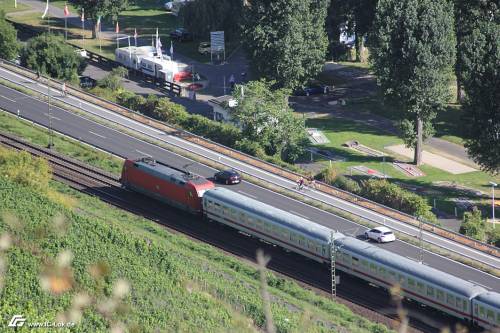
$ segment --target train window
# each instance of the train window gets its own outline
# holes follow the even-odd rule
[[[494,319],[494,314],[493,310],[488,309],[487,312],[487,319],[491,320],[492,322],[495,318]]]
[[[412,289],[416,288],[415,287],[415,280],[411,279],[413,278],[408,278],[408,287]]]
[[[323,256],[326,256],[326,253],[325,246],[322,247],[322,252]]]
[[[496,314],[496,323],[499,324],[500,324],[500,312]]]
[[[479,316],[481,317],[485,317],[485,308],[483,306],[479,306]]]
[[[455,302],[454,297],[453,295],[449,294],[447,294],[447,298],[446,300],[449,305],[454,305]]]
[[[220,207],[222,205],[218,204],[220,203],[214,202],[215,206],[219,206]]]
[[[444,299],[444,292],[440,290],[437,290],[436,295],[437,295],[437,299],[443,301]]]
[[[389,277],[393,282],[397,281],[396,273],[393,271],[389,271]]]
[[[456,308],[460,309],[462,305],[461,302],[462,304],[462,299],[458,297],[456,297]]]
[[[479,305],[475,304],[474,309],[474,314],[477,315],[478,315],[478,306]]]
[[[398,278],[399,282],[401,286],[405,285],[405,280],[406,282],[405,276],[404,276],[400,274],[399,273]]]
[[[353,266],[358,266],[359,264],[359,259],[353,256],[352,257],[352,262]]]
[[[430,286],[427,286],[427,295],[431,297],[434,297],[434,288]]]
[[[463,310],[468,311],[468,304],[467,300],[462,300],[462,306]]]
[[[379,275],[383,277],[385,277],[386,273],[386,269],[383,267],[379,267]]]
[[[375,264],[371,263],[370,264],[370,270],[375,273],[377,272],[377,266]]]
[[[424,292],[424,284],[421,282],[417,281],[417,290],[422,293]]]
[[[361,261],[362,266],[366,269],[368,270],[369,262],[363,259]]]

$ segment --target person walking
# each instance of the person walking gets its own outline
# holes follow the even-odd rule
[[[67,95],[66,87],[66,83],[64,81],[62,84],[61,90],[63,98],[64,97],[68,96]]]
[[[235,78],[233,74],[232,73],[229,79],[229,82],[231,91],[233,91],[235,87]]]
[[[37,74],[36,81],[40,81],[41,75],[39,70],[37,70],[36,76]]]

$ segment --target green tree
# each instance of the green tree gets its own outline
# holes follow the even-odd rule
[[[455,58],[455,43],[453,13],[452,5],[446,0],[380,0],[378,5],[370,49],[372,64],[378,80],[387,98],[399,106],[402,111],[402,138],[407,146],[415,148],[414,162],[419,166],[422,161],[422,147],[424,137],[432,133],[432,121],[435,117],[437,112],[443,109],[450,97],[448,86]]]
[[[180,13],[185,27],[197,37],[208,38],[211,31],[225,31],[225,37],[229,40],[234,40],[240,37],[240,29],[243,10],[243,5],[242,1],[224,0],[196,0],[188,3],[180,9]]]
[[[463,68],[462,73],[466,97],[464,105],[465,115],[466,148],[474,160],[485,170],[495,174],[500,173],[500,48],[499,44],[500,38],[500,15],[497,9],[495,19],[479,22],[469,35],[464,37],[464,49],[462,53]]]
[[[269,80],[275,80],[279,86],[293,89],[304,84],[311,78],[318,74],[324,63],[328,43],[325,28],[325,21],[329,0],[312,1],[292,0],[249,0],[244,12],[244,23],[243,34],[244,44],[247,49],[252,68],[256,71],[258,75]]]
[[[263,80],[261,81],[253,81],[244,86],[237,86],[233,95],[237,102],[237,106],[231,110],[231,116],[238,124],[242,131],[242,136],[248,140],[257,142],[258,141],[268,155],[279,155],[284,161],[293,162],[302,153],[304,148],[307,144],[307,139],[304,120],[295,116],[288,104],[288,98],[290,91],[286,89],[271,90],[272,82]]]
[[[2,11],[0,11],[0,57],[7,60],[11,60],[15,59],[18,55],[19,50],[20,46],[17,40],[17,32],[11,24],[5,20],[5,13]]]
[[[74,48],[65,43],[63,36],[44,33],[27,41],[26,47],[22,50],[21,57],[21,64],[33,70],[37,70],[54,78],[75,82],[78,82],[78,74],[84,71],[86,63],[82,57],[75,52]]]
[[[79,10],[84,9],[85,14],[85,18],[92,18],[94,23],[92,31],[92,37],[96,39],[97,23],[97,19],[100,15],[103,18],[110,17],[114,20],[118,19],[117,18],[119,13],[123,10],[127,8],[128,4],[128,0],[69,0],[69,2],[76,6]]]
[[[485,229],[486,229],[485,222],[482,217],[481,210],[475,209],[471,212],[465,212],[463,216],[463,222],[460,228],[460,233],[472,238],[482,241],[484,241],[486,236]]]

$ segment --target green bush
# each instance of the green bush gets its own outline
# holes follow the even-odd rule
[[[265,153],[263,149],[258,142],[252,141],[245,138],[235,142],[234,149],[259,158],[264,158],[266,157]]]
[[[431,207],[423,197],[403,189],[397,185],[385,180],[371,179],[362,182],[362,190],[361,195],[369,199],[400,211],[404,212],[413,216],[420,217],[432,223],[436,223],[437,221],[436,216],[431,211]]]
[[[315,178],[324,182],[327,184],[334,185],[336,179],[338,175],[338,171],[333,165],[329,165],[329,166],[316,175]]]
[[[333,184],[337,187],[343,190],[356,194],[360,194],[362,191],[360,186],[358,182],[350,178],[343,176],[338,176]]]
[[[481,210],[475,209],[471,212],[465,212],[463,216],[463,222],[460,228],[460,233],[472,238],[476,239],[480,241],[486,241],[486,227],[484,219],[483,220],[482,215]]]

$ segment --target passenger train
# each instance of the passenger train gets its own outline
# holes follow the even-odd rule
[[[363,241],[342,234],[298,216],[221,187],[216,187],[209,180],[157,162],[148,158],[133,161],[128,159],[124,165],[121,178],[123,186],[176,206],[196,214],[200,214],[206,219],[218,222],[321,263],[330,264],[332,239],[336,250],[335,258],[337,267],[344,272],[358,277],[378,286],[388,289],[395,285],[399,285],[402,296],[487,329],[500,329],[500,294],[496,292],[488,292],[485,288],[433,268],[421,264]]]

